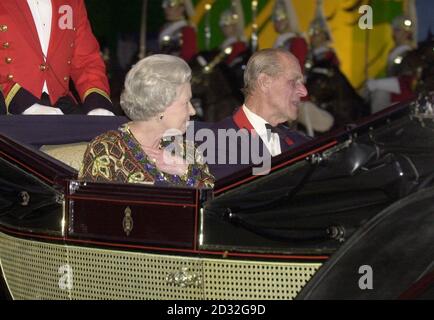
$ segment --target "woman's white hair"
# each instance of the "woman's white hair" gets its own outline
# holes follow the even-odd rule
[[[121,95],[120,102],[122,108],[125,114],[133,121],[146,121],[156,116],[164,111],[177,98],[177,89],[182,85],[191,81],[191,70],[187,63],[182,59],[175,56],[159,54],[144,58],[136,63],[128,73],[125,80],[124,89]]]

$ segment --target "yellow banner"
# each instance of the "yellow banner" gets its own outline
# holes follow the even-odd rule
[[[341,62],[341,69],[356,88],[362,86],[367,77],[375,78],[384,70],[389,52],[393,45],[390,21],[394,13],[386,15],[388,11],[392,6],[402,8],[407,0],[324,0],[324,10],[333,38],[332,44]],[[259,36],[259,48],[265,48],[272,47],[277,35],[274,29],[271,17],[276,0],[259,0],[260,9],[256,22],[260,31]],[[316,0],[291,0],[297,15],[300,29],[306,37],[310,23],[315,18]],[[363,14],[359,12],[360,7],[368,4],[373,5],[374,24],[372,30],[362,30],[359,26],[359,21]],[[193,20],[198,24],[202,21],[207,3],[216,5],[221,4],[214,0],[197,0],[196,5],[197,12]],[[252,21],[247,21],[245,29],[245,36],[249,40],[252,30]],[[242,0],[245,11],[251,10],[251,0]]]

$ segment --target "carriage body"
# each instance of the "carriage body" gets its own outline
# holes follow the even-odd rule
[[[140,185],[93,183],[77,180],[77,171],[31,146],[18,141],[3,127],[0,139],[1,204],[0,211],[0,256],[3,289],[14,299],[287,299],[299,297],[330,298],[399,298],[432,271],[434,233],[430,231],[434,225],[432,210],[434,159],[434,119],[431,99],[394,106],[359,122],[312,141],[273,159],[271,173],[266,176],[251,176],[251,168],[217,182],[215,189],[161,188]],[[358,285],[360,264],[375,266],[375,285],[373,290],[361,290]],[[433,280],[425,281],[426,290],[406,297],[431,297]],[[389,209],[406,202],[410,196],[410,205],[400,207],[398,219]],[[396,233],[393,227],[398,221],[405,222]],[[338,271],[344,276],[337,279],[333,271]],[[423,196],[415,200],[411,198],[423,192]],[[360,254],[363,246],[363,259],[356,259]]]

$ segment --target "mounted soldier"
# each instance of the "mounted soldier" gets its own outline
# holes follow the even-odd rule
[[[406,100],[411,98],[414,93],[414,89],[415,75],[407,63],[404,63],[407,55],[415,48],[416,21],[414,17],[413,19],[408,16],[398,16],[392,21],[393,37],[396,46],[390,51],[388,58],[386,71],[387,77],[385,78],[368,80],[366,86],[369,91],[371,100],[371,110],[373,113],[385,108],[392,103]]]
[[[310,24],[308,32],[310,45],[306,68],[322,63],[328,63],[333,65],[339,67],[340,63],[335,50],[331,47],[332,37],[331,33],[322,9],[323,0],[317,0],[317,6],[315,18],[313,20]]]
[[[159,42],[160,52],[163,53],[178,56],[189,62],[198,53],[197,43],[196,28],[188,21],[194,14],[194,8],[191,0],[163,0],[162,4],[167,22],[159,34]]]
[[[221,45],[214,49],[208,49],[201,52],[192,59],[190,64],[193,71],[193,97],[194,103],[198,116],[203,120],[212,122],[217,121],[229,115],[234,111],[234,107],[242,103],[243,97],[242,93],[244,68],[250,56],[250,52],[243,35],[244,31],[244,16],[240,0],[234,0],[231,4],[231,8],[226,10],[221,13],[219,21],[219,25],[225,38]],[[209,47],[208,43],[211,36],[211,28],[209,22],[209,17],[212,11],[212,5],[205,7],[206,13],[205,37],[207,41],[207,47]]]
[[[305,64],[308,52],[308,46],[306,41],[299,31],[298,24],[298,19],[291,0],[277,0],[273,12],[273,21],[275,30],[279,35],[273,46],[275,48],[280,48],[288,50],[297,57],[302,68]]]
[[[220,16],[219,25],[223,34],[225,38],[220,46],[220,50],[223,51],[230,52],[226,58],[225,62],[228,66],[232,66],[233,64],[237,63],[237,59],[244,53],[248,50],[248,46],[245,38],[243,34],[244,32],[244,16],[240,0],[233,0],[231,9],[225,10]]]

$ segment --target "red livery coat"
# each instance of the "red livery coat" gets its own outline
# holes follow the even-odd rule
[[[197,53],[198,52],[196,36],[196,32],[194,28],[190,26],[187,26],[182,29],[182,33],[183,45],[182,45],[180,57],[184,59],[185,61],[189,62]]]
[[[180,57],[188,62],[198,53],[196,32],[195,28],[188,24],[187,20],[180,20],[166,24],[160,32],[159,38],[160,52],[161,53],[173,55]]]
[[[304,72],[304,68],[308,53],[308,46],[306,41],[304,37],[295,33],[289,32],[280,35],[276,40],[274,47],[279,48],[285,49],[292,53],[297,58],[299,62],[303,72]]]
[[[291,40],[289,47],[289,51],[296,56],[299,61],[302,70],[304,70],[306,59],[308,52],[308,46],[306,40],[302,37],[296,37]]]
[[[242,41],[238,41],[232,44],[231,43],[232,50],[231,54],[227,57],[225,61],[227,65],[231,65],[234,60],[248,49],[246,44]]]
[[[101,57],[98,43],[92,32],[83,0],[52,0],[52,21],[50,41],[46,60],[43,54],[31,11],[26,0],[1,0],[0,5],[0,86],[5,97],[8,113],[20,113],[38,101],[41,95],[44,83],[46,81],[52,106],[56,103],[60,97],[70,95],[69,84],[69,79],[72,79],[86,111],[96,108],[110,108],[105,106],[111,105],[109,97],[110,91],[104,62]],[[86,106],[86,100],[89,96],[93,103],[100,101],[99,105],[91,106]]]
[[[413,87],[413,82],[415,81],[415,77],[410,75],[402,75],[398,77],[398,80],[400,88],[400,93],[398,94],[391,93],[391,102],[394,102],[392,103],[408,100],[412,98],[414,98],[415,95]]]

